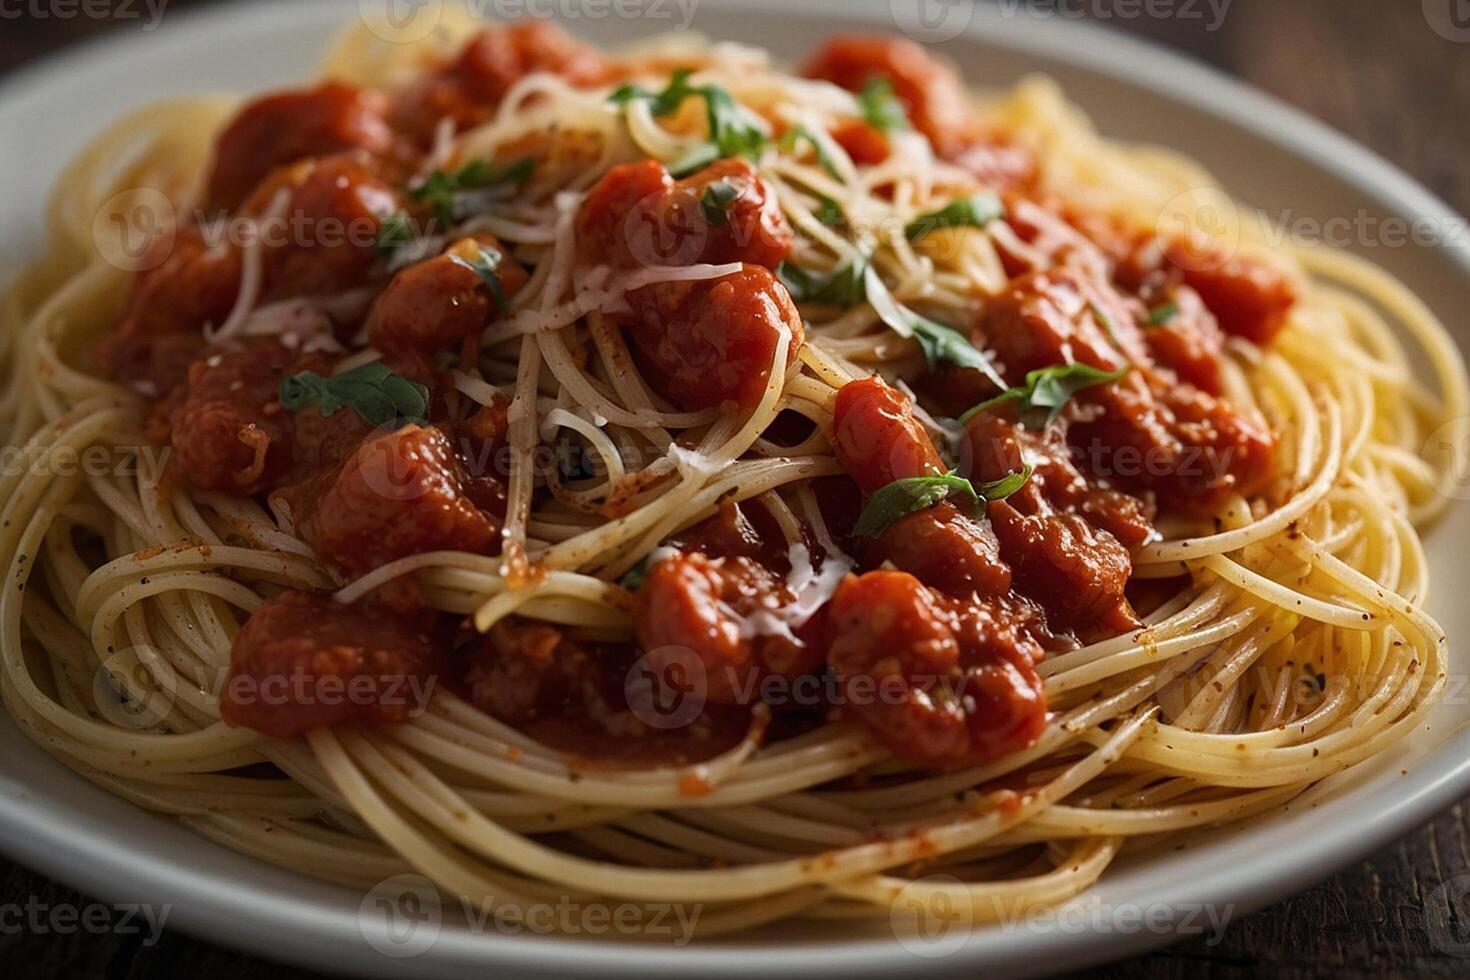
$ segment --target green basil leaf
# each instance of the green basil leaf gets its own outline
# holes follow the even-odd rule
[[[534,168],[534,159],[527,157],[504,164],[495,164],[481,157],[472,160],[457,171],[434,170],[418,184],[409,188],[410,196],[429,205],[437,221],[445,227],[452,225],[458,216],[455,210],[455,195],[468,190],[481,190],[500,185],[521,185],[529,178]]]
[[[713,182],[706,187],[700,199],[701,210],[707,223],[713,226],[723,226],[728,222],[729,208],[739,195],[739,188],[728,180],[722,179]]]
[[[897,97],[891,80],[884,77],[875,77],[868,80],[858,98],[864,120],[878,129],[885,132],[910,128],[907,115],[901,102]]]
[[[1146,322],[1146,326],[1161,326],[1170,323],[1181,310],[1175,301],[1168,301],[1150,310]]]
[[[705,142],[697,145],[678,158],[668,164],[668,168],[672,176],[676,178],[686,177],[704,168],[720,158],[719,148],[713,142]]]
[[[845,219],[842,211],[837,202],[823,195],[819,200],[819,205],[813,213],[817,220],[826,227],[836,228],[842,225]]]
[[[645,556],[632,568],[627,571],[619,581],[620,585],[627,590],[635,592],[640,589],[648,577],[652,564],[649,556]]]
[[[905,478],[893,481],[872,494],[852,532],[857,536],[875,538],[900,518],[935,505],[944,500],[952,493],[957,493],[964,497],[972,513],[978,515],[982,512],[983,504],[972,483],[952,471],[948,474]]]
[[[1024,464],[1022,470],[1012,472],[1002,478],[979,485],[976,489],[979,495],[987,501],[993,501],[1005,499],[1016,492],[1030,480],[1034,469],[1030,464]]]
[[[805,126],[797,125],[785,133],[778,144],[783,151],[794,152],[802,140],[811,146],[819,164],[834,179],[840,180],[841,178],[833,160],[822,143]]]
[[[959,421],[966,422],[979,412],[990,410],[1011,402],[1018,402],[1020,423],[1026,428],[1040,430],[1051,424],[1074,395],[1087,388],[1119,380],[1128,372],[1128,366],[1112,372],[1081,363],[1054,365],[1029,372],[1023,385],[1009,388],[997,396],[977,405],[962,415]]]
[[[693,73],[691,69],[682,68],[674,71],[666,88],[656,94],[636,85],[622,86],[610,96],[610,101],[623,106],[637,99],[649,100],[652,115],[663,116],[676,112],[686,98],[701,97],[705,100],[709,139],[669,165],[670,172],[677,177],[687,175],[720,158],[738,156],[756,157],[766,144],[766,138],[759,119],[734,99],[726,89],[714,84],[690,85],[688,79]]]
[[[480,277],[481,281],[490,291],[496,303],[496,310],[505,311],[509,305],[498,271],[503,258],[500,253],[480,244],[477,248],[477,256],[472,260],[467,260],[455,254],[449,254],[450,261],[475,273]]]
[[[812,272],[784,261],[778,266],[777,275],[796,301],[837,305],[845,308],[855,306],[866,298],[865,274],[868,268],[869,257],[860,251],[848,262],[826,274]]]
[[[283,408],[295,412],[315,405],[323,416],[329,416],[344,407],[350,407],[372,425],[386,425],[401,420],[424,422],[429,402],[428,389],[423,385],[397,374],[379,361],[373,361],[337,375],[327,377],[308,371],[284,377],[279,384],[278,396]]]
[[[905,226],[905,235],[910,240],[915,240],[933,231],[960,227],[982,228],[993,221],[1005,216],[1005,208],[999,197],[991,193],[980,193],[969,197],[957,199],[941,209],[920,216]]]
[[[958,331],[924,317],[896,301],[875,269],[869,269],[865,281],[866,297],[882,321],[901,336],[915,340],[921,347],[930,373],[934,372],[942,362],[979,370],[998,387],[1004,387],[1005,383],[987,356]]]

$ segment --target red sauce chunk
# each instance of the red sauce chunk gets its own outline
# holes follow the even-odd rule
[[[573,85],[584,87],[603,83],[609,74],[604,57],[594,48],[576,40],[549,21],[532,19],[510,26],[485,29],[468,42],[457,59],[410,88],[400,97],[391,114],[395,127],[427,145],[441,119],[451,119],[460,131],[487,121],[514,84],[527,75],[538,72],[555,73]]]
[[[748,161],[734,158],[718,161],[684,179],[676,182],[660,162],[650,159],[614,167],[590,190],[578,216],[579,239],[586,259],[630,267],[671,266],[741,262],[773,269],[794,249],[794,235],[773,194]],[[705,193],[717,184],[716,195],[710,198],[711,215],[704,208]]]
[[[296,738],[314,729],[353,722],[377,725],[405,722],[421,710],[443,665],[443,653],[433,634],[431,616],[399,616],[380,609],[341,605],[323,593],[289,592],[267,602],[254,612],[233,643],[230,672],[220,701],[221,716],[229,724],[246,727],[276,738]]]
[[[487,324],[502,312],[493,291],[471,265],[486,262],[485,255],[494,256],[494,274],[507,301],[526,284],[527,274],[492,235],[483,234],[453,242],[441,255],[409,266],[398,272],[374,302],[367,321],[369,341],[377,350],[394,353],[429,353],[440,350],[457,350],[467,341],[477,337]]]
[[[186,394],[171,414],[170,425],[174,467],[194,488],[249,496],[271,488],[292,463],[291,418],[276,400],[280,380],[297,356],[279,345],[267,344],[243,351],[220,354],[195,363],[189,372]]]
[[[941,474],[948,471],[942,458],[913,412],[912,400],[905,394],[875,377],[848,383],[839,391],[834,409],[833,446],[839,462],[866,492],[874,492],[901,478]]]
[[[1029,181],[1035,174],[1035,161],[1029,151],[986,133],[974,114],[962,80],[954,70],[932,58],[918,43],[902,38],[852,35],[832,38],[803,67],[804,76],[826,80],[852,92],[861,92],[873,78],[888,79],[914,128],[928,138],[938,156],[964,167],[993,186],[1008,187]]]
[[[386,121],[388,101],[381,93],[330,80],[314,88],[280,93],[252,101],[236,115],[217,139],[214,167],[207,181],[206,206],[212,210],[233,210],[274,170],[309,157],[319,157],[359,148],[379,155],[389,151],[394,136]]]
[[[654,565],[638,595],[635,624],[641,647],[659,677],[673,671],[698,688],[710,703],[751,703],[758,700],[761,680],[769,674],[791,680],[817,669],[822,663],[822,647],[810,641],[821,627],[815,619],[792,635],[746,628],[760,611],[788,605],[796,598],[782,578],[765,566],[745,557],[710,559],[699,553],[672,556]]]
[[[477,507],[467,493],[465,476],[445,434],[437,428],[410,425],[369,438],[344,463],[337,473],[302,486],[290,495],[298,527],[319,558],[348,575],[358,576],[404,556],[441,549],[486,553],[498,551],[500,520]]]
[[[1044,729],[1046,705],[1034,664],[1043,655],[1040,647],[1003,609],[975,600],[955,600],[932,592],[910,574],[879,571],[846,580],[830,606],[831,643],[827,659],[842,686],[844,710],[864,723],[897,755],[923,767],[944,768],[983,764],[1030,745]]]
[[[762,266],[746,265],[738,272],[713,280],[657,283],[634,291],[627,296],[632,310],[625,323],[643,369],[656,389],[687,411],[733,403],[742,410],[752,410],[763,398],[774,368],[783,371],[795,361],[804,338],[802,320],[783,284]],[[788,338],[784,360],[778,365],[775,357],[783,334]]]
[[[289,200],[280,221],[263,221],[262,240],[264,255],[262,300],[266,302],[294,297],[339,293],[359,286],[378,273],[382,258],[377,244],[382,222],[399,208],[399,198],[394,186],[398,171],[365,154],[348,153],[303,163],[278,174],[263,184],[241,209],[249,215],[266,214],[279,190],[288,188]]]

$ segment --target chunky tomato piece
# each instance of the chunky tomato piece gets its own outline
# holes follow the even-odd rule
[[[228,316],[239,294],[241,271],[240,253],[232,248],[210,250],[196,228],[181,228],[173,240],[160,239],[154,247],[168,250],[158,263],[147,262],[135,278],[116,328],[103,339],[96,354],[103,370],[118,380],[153,382],[161,392],[176,383],[193,358],[187,355],[202,348],[201,330],[208,324],[220,325]],[[163,338],[189,337],[187,341],[160,342]],[[172,352],[187,350],[182,363]]]
[[[717,161],[683,180],[674,181],[660,162],[650,159],[614,167],[590,191],[577,218],[585,260],[627,266],[683,266],[700,262],[717,264],[741,262],[773,269],[794,249],[794,235],[774,195],[747,160],[736,158]]]
[[[804,338],[801,318],[785,288],[771,272],[760,266],[746,265],[739,271],[714,280],[662,282],[638,289],[628,295],[631,312],[624,321],[646,375],[657,390],[685,409],[696,410],[733,402],[741,410],[752,410],[763,398],[773,370],[785,371],[796,359]],[[775,365],[776,352],[783,333],[788,339],[784,361]]]
[[[722,704],[750,703],[759,696],[761,680],[770,674],[790,680],[815,670],[821,665],[822,645],[811,641],[816,619],[795,632],[755,627],[762,612],[790,605],[796,598],[783,579],[759,563],[743,557],[710,559],[699,553],[672,556],[654,565],[639,591],[634,623],[641,647],[658,676],[679,672],[702,692],[707,702]]]
[[[1219,394],[1221,389],[1221,359],[1223,355],[1224,337],[1216,319],[1193,289],[1180,285],[1159,297],[1154,308],[1160,321],[1149,326],[1144,333],[1150,352],[1157,361],[1171,370],[1183,381],[1212,394]]]
[[[914,413],[911,399],[904,393],[887,385],[881,378],[872,377],[847,383],[840,390],[835,403],[832,439],[838,461],[866,492],[873,493],[899,478],[944,474],[947,470],[942,458]]]
[[[842,119],[831,131],[830,135],[847,153],[856,165],[875,165],[887,159],[890,153],[889,141],[884,133],[864,120],[855,118]]]
[[[911,40],[887,37],[840,36],[829,40],[805,65],[802,73],[809,77],[825,79],[853,92],[860,92],[873,78],[886,78],[891,82],[915,129],[930,139],[939,155],[947,159],[960,153],[970,141],[976,126],[961,80],[953,70],[932,59],[922,47]]]
[[[863,722],[893,753],[918,766],[935,769],[980,765],[1030,745],[1044,730],[1047,705],[1034,666],[1043,653],[1027,627],[1035,617],[1022,606],[1005,600],[952,599],[929,591],[911,574],[877,571],[844,581],[830,605],[828,662],[842,686],[843,712]]]
[[[1140,499],[1113,488],[1108,482],[1092,472],[1085,475],[1078,465],[1087,463],[1086,448],[1068,446],[1058,425],[1041,432],[1023,428],[1001,408],[977,413],[966,424],[970,478],[978,482],[996,481],[1029,465],[1034,469],[1030,478],[1009,500],[1025,514],[1053,510],[1077,514],[1130,549],[1138,547],[1154,536],[1152,508]]]
[[[1039,169],[1039,162],[1035,152],[1030,148],[994,133],[981,133],[965,144],[949,158],[951,162],[966,170],[982,183],[990,187],[1002,190],[1014,190],[1029,187],[1035,183]]]
[[[1001,559],[995,535],[988,522],[969,517],[947,501],[905,516],[891,524],[863,553],[867,564],[876,565],[886,561],[918,578],[926,585],[946,593],[960,596],[974,594],[1003,595],[1011,588],[1011,570]]]
[[[1110,286],[1075,268],[1060,268],[1026,275],[1011,281],[1000,294],[991,300],[977,329],[981,344],[997,354],[1008,382],[1019,384],[1027,372],[1044,367],[1079,362],[1105,370],[1116,370],[1130,363],[1147,363],[1146,347],[1130,309]]]
[[[244,106],[217,139],[213,168],[207,182],[206,208],[233,210],[274,170],[302,160],[357,149],[380,155],[389,151],[393,137],[385,118],[389,103],[381,93],[331,80],[311,89],[289,91],[260,98]]]
[[[434,635],[432,615],[400,616],[378,608],[342,605],[324,593],[288,592],[265,603],[252,614],[232,645],[230,672],[220,699],[221,716],[227,723],[250,728],[275,738],[294,738],[318,728],[349,723],[380,725],[406,722],[422,709],[443,664],[443,652]]]
[[[491,234],[481,234],[454,242],[439,256],[411,265],[397,273],[373,304],[367,320],[369,343],[379,351],[431,353],[440,350],[457,350],[470,338],[477,337],[487,324],[502,312],[493,290],[470,264],[482,264],[484,251],[496,257],[498,263],[494,271],[507,302],[528,282],[526,272]]]
[[[427,145],[441,119],[452,119],[460,131],[486,121],[514,84],[527,75],[538,72],[554,73],[579,88],[604,83],[609,71],[600,51],[575,39],[550,22],[532,18],[510,26],[485,29],[469,41],[457,59],[427,79],[407,89],[393,108],[393,125]]]
[[[219,354],[195,363],[189,373],[186,395],[172,413],[170,442],[175,454],[174,468],[193,488],[249,496],[271,489],[292,464],[291,417],[277,402],[278,384],[294,362],[297,355],[274,343],[243,351]]]
[[[1261,259],[1237,252],[1230,254],[1216,253],[1203,257],[1175,243],[1168,250],[1170,260],[1182,270],[1183,280],[1196,291],[1227,333],[1240,336],[1256,344],[1267,344],[1280,332],[1297,299],[1297,288],[1290,278],[1278,268]]]
[[[1051,625],[1063,627],[1088,626],[1104,620],[1130,626],[1137,623],[1126,609],[1124,593],[1132,567],[1128,551],[1108,532],[1095,528],[1077,514],[1045,512],[1024,515],[1003,500],[990,504],[989,513],[1003,556],[1013,568],[1017,589],[1041,603],[1046,608]]]
[[[1082,400],[1096,408],[1074,423],[1068,435],[1071,442],[1086,458],[1092,471],[1123,485],[1154,491],[1165,504],[1212,515],[1233,493],[1248,496],[1263,490],[1273,476],[1276,438],[1262,420],[1196,388],[1160,377],[1135,372],[1120,382],[1083,393]]]
[[[335,294],[361,286],[375,274],[381,261],[378,239],[382,221],[399,209],[399,199],[392,186],[399,175],[379,161],[362,154],[350,153],[310,161],[274,175],[241,207],[244,213],[260,218],[263,251],[263,302],[302,296]],[[278,192],[289,194],[285,210],[274,220],[269,220]]]
[[[335,473],[290,493],[298,529],[320,559],[352,578],[409,555],[442,549],[492,554],[499,546],[499,522],[475,505],[467,494],[464,474],[445,434],[437,428],[409,425],[378,434],[364,442]]]

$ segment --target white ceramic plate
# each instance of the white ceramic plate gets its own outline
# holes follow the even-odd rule
[[[792,926],[683,948],[475,932],[446,923],[428,949],[412,957],[385,957],[373,947],[401,950],[358,912],[363,896],[245,859],[112,797],[54,763],[0,718],[0,848],[21,861],[109,901],[172,905],[169,924],[248,952],[331,970],[399,976],[610,974],[718,977],[751,974],[854,978],[921,970],[932,976],[1046,973],[1130,954],[1172,938],[1164,923],[1182,924],[1197,905],[1233,917],[1305,887],[1426,820],[1470,790],[1470,711],[1461,695],[1440,708],[1429,728],[1374,762],[1325,785],[1267,821],[1201,837],[1188,848],[1114,867],[1071,915],[987,930],[921,958],[882,928]],[[1454,213],[1399,171],[1310,119],[1201,66],[1133,40],[1070,22],[950,3],[927,6],[934,20],[908,25],[960,63],[973,83],[1002,86],[1033,70],[1050,73],[1113,135],[1174,145],[1202,159],[1242,199],[1294,220],[1366,215],[1453,225]],[[264,89],[307,77],[330,31],[376,1],[300,0],[288,4],[238,3],[199,14],[166,13],[158,30],[88,45],[0,84],[0,275],[9,273],[40,250],[42,202],[60,166],[110,119],[160,97],[200,91]],[[840,29],[895,30],[893,10],[915,7],[902,1],[736,0],[703,0],[695,5],[694,27],[708,35],[759,44],[793,58]],[[1456,244],[1427,248],[1364,248],[1453,324],[1463,307],[1470,257],[1462,234]],[[1431,607],[1448,630],[1461,670],[1470,652],[1452,642],[1470,632],[1470,604],[1444,602],[1470,568],[1463,542],[1470,531],[1470,511],[1460,506],[1428,536],[1439,592]],[[590,41],[617,42],[676,26],[688,4],[660,1],[674,19],[655,22],[584,16],[567,25]],[[620,5],[545,3],[548,9],[616,10]]]

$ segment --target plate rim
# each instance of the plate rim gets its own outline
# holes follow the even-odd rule
[[[0,794],[0,851],[49,877],[110,901],[146,901],[165,893],[174,907],[170,926],[251,955],[339,972],[346,966],[371,975],[457,975],[495,966],[541,975],[572,968],[589,975],[681,976],[694,969],[716,978],[750,974],[867,977],[915,966],[915,959],[891,940],[864,938],[761,948],[695,945],[669,949],[614,942],[476,935],[446,930],[428,953],[409,961],[378,956],[361,943],[343,950],[342,937],[361,938],[363,923],[354,916],[183,865],[139,862],[104,838],[87,837],[80,827],[54,821],[45,807],[27,803],[26,794],[7,787]],[[953,41],[1041,54],[1139,88],[1194,113],[1220,119],[1298,157],[1394,215],[1424,216],[1443,223],[1462,219],[1455,210],[1395,164],[1305,112],[1190,56],[1105,27],[1058,18],[1005,17],[997,6],[975,5],[973,18]],[[1397,792],[1355,826],[1354,833],[1309,840],[1278,860],[1241,869],[1226,862],[1205,874],[1175,883],[1152,901],[1177,905],[1200,893],[1245,913],[1307,888],[1429,819],[1470,790],[1470,727],[1449,734],[1394,785]],[[311,24],[350,19],[352,12],[333,0],[300,0],[281,6],[254,0],[227,0],[212,7],[178,12],[153,35],[116,30],[23,65],[0,81],[0,116],[42,93],[48,82],[97,60],[105,73],[166,34],[172,44],[192,48],[229,23],[244,35],[273,32],[288,20]],[[1010,933],[1002,943],[970,945],[955,955],[925,964],[930,976],[972,971],[979,964],[1002,976],[1086,966],[1135,954],[1176,940],[1172,933],[1054,933],[1032,930]],[[806,0],[795,16],[830,16],[834,25],[875,25],[902,0]],[[793,16],[789,0],[699,0],[705,6]],[[1442,239],[1430,251],[1447,258],[1470,281],[1470,243]],[[262,932],[271,938],[269,950],[251,943]]]

